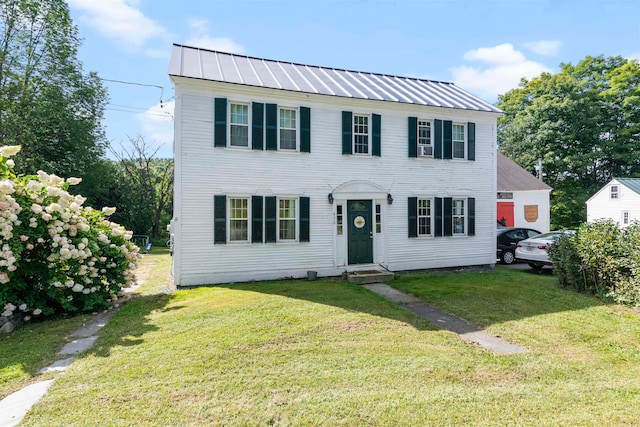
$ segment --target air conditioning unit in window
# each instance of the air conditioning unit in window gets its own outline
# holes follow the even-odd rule
[[[432,156],[432,146],[428,146],[423,145],[419,146],[418,147],[418,156],[423,157],[428,157]]]

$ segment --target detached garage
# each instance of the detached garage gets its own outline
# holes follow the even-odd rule
[[[536,229],[544,233],[550,231],[550,193],[552,188],[528,172],[512,160],[498,152],[497,157],[497,220],[500,227],[520,227]]]

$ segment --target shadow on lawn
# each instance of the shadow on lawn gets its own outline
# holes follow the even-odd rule
[[[471,324],[482,329],[494,324],[558,312],[575,311],[602,305],[606,303],[592,296],[562,288],[550,271],[517,271],[498,267],[495,271],[479,273],[452,272],[421,272],[402,274],[389,284],[396,289],[413,294],[423,301],[449,313],[467,320]],[[419,329],[432,329],[431,325],[416,317],[399,304],[392,303],[358,285],[352,285],[337,279],[325,279],[316,281],[297,280],[226,285],[220,285],[229,289],[251,291],[294,298],[342,308],[355,312],[361,312],[405,322]]]
[[[481,273],[460,273],[454,272],[442,274],[432,273],[417,274],[411,273],[404,274],[389,284],[398,289],[415,295],[424,301],[452,314],[462,317],[477,327],[482,328],[495,324],[547,314],[581,310],[608,304],[596,297],[563,288],[550,269],[539,271],[529,268],[516,269],[500,266],[493,271]]]
[[[158,327],[150,323],[149,316],[152,312],[161,311],[177,310],[183,307],[181,306],[166,307],[174,297],[170,294],[155,294],[136,298],[136,299],[126,302],[113,316],[104,328],[100,331],[100,338],[87,354],[92,354],[101,357],[108,357],[112,348],[120,346],[130,347],[140,344],[145,341],[141,337],[150,332],[158,330]]]
[[[299,280],[274,281],[253,283],[218,285],[214,286],[238,291],[242,290],[302,300],[324,305],[337,307],[351,312],[364,313],[406,323],[419,330],[438,330],[427,321],[417,317],[397,304],[391,302],[358,285],[350,284],[343,280],[327,278],[315,281]]]

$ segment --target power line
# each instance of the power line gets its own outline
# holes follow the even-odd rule
[[[122,84],[132,85],[146,87],[154,87],[160,89],[161,92],[160,97],[160,102],[162,105],[163,101],[162,99],[163,95],[164,87],[159,85],[141,83],[137,82],[134,82],[119,80],[103,78],[99,77],[100,80],[110,82]]]

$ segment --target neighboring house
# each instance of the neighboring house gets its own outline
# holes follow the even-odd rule
[[[622,227],[626,227],[634,220],[640,220],[640,178],[614,178],[587,201],[587,222],[593,222],[599,219],[610,219],[617,223]]]
[[[305,276],[311,270],[324,277],[382,266],[392,271],[473,265],[495,264],[496,122],[501,110],[449,83],[283,62],[174,45],[169,70],[175,89],[175,199],[171,232],[174,243],[173,271],[175,284],[182,286]]]
[[[552,188],[537,178],[507,157],[498,152],[497,163],[497,218],[499,226],[512,227],[532,228],[544,233],[550,231],[550,193]]]

